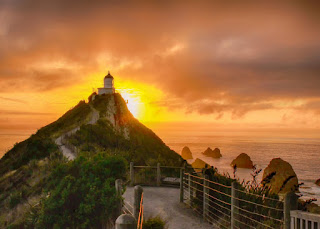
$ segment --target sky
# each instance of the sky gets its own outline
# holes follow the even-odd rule
[[[301,136],[320,137],[320,1],[135,1],[96,1],[80,0],[76,1],[54,0],[1,0],[0,5],[0,134],[15,133],[19,131],[34,131],[55,120],[103,84],[103,78],[109,70],[115,79],[115,88],[122,94],[134,116],[149,127],[164,131],[178,130],[191,132],[200,131],[235,131],[242,132],[248,130],[265,131]]]

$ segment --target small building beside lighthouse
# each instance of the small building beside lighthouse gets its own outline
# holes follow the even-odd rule
[[[114,79],[112,75],[111,75],[109,71],[108,70],[108,74],[104,77],[104,87],[102,88],[98,88],[98,95],[107,94],[114,94],[115,92],[114,83]]]

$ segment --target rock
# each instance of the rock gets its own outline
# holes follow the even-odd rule
[[[298,187],[298,179],[292,167],[289,163],[285,161],[280,158],[275,158],[270,161],[270,162],[266,169],[264,170],[262,180],[262,184],[270,188],[271,193],[279,193],[283,194],[292,191],[297,191]]]
[[[221,152],[220,154],[220,149],[216,148],[213,150],[209,147],[202,153],[202,154],[206,156],[214,158],[218,158],[222,157]]]
[[[186,160],[191,159],[193,159],[192,153],[189,148],[189,147],[186,146],[182,149],[181,154],[182,158]]]
[[[319,179],[314,183],[319,186],[320,186],[320,179]]]
[[[209,167],[211,166],[209,165],[205,162],[202,160],[198,158],[191,164],[193,168],[194,168],[196,172],[201,172],[202,168],[205,168],[206,166]]]
[[[320,206],[314,203],[312,203],[307,206],[307,211],[311,213],[318,214],[320,214]]]
[[[252,169],[253,165],[253,163],[250,157],[245,153],[240,153],[242,154],[238,155],[236,159],[235,159],[231,162],[231,166],[234,167],[234,165],[236,165],[238,169],[239,168],[245,168]]]

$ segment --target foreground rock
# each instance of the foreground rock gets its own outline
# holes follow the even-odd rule
[[[286,193],[292,191],[297,191],[298,187],[298,179],[292,167],[289,163],[285,161],[280,158],[276,158],[272,159],[267,167],[264,171],[262,180],[262,184],[268,187],[270,187],[272,193]]]
[[[192,153],[189,148],[189,147],[186,146],[182,149],[181,154],[182,158],[186,160],[191,159],[193,159]]]
[[[207,167],[205,166],[210,167],[207,163],[202,160],[198,158],[191,164],[192,166],[195,170],[195,171],[200,172],[202,169],[203,168]]]
[[[320,179],[319,179],[314,183],[319,186],[320,186]]]
[[[239,168],[246,168],[251,169],[253,167],[253,163],[250,157],[245,153],[240,153],[242,154],[238,155],[236,159],[235,159],[231,162],[231,166],[234,167],[235,165]]]
[[[311,213],[318,214],[320,214],[320,206],[319,206],[316,204],[314,203],[312,203],[307,206],[307,211]]]
[[[202,154],[209,157],[216,158],[221,158],[222,156],[220,152],[220,149],[216,148],[213,150],[209,147],[202,153]]]

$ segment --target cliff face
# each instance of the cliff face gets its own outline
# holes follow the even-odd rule
[[[132,161],[140,165],[154,165],[158,162],[164,165],[180,166],[182,158],[168,147],[163,142],[154,132],[146,127],[133,117],[120,94],[95,96],[95,99],[87,103],[82,101],[56,121],[42,128],[28,139],[17,144],[3,156],[0,161],[0,228],[17,220],[27,212],[30,205],[37,203],[42,195],[46,180],[53,169],[61,163],[67,160],[73,160],[78,154],[83,153],[93,155],[98,152],[104,152],[111,155],[119,155],[125,158],[128,162]]]
[[[125,157],[128,161],[132,161],[136,164],[144,165],[154,165],[158,162],[165,165],[179,165],[182,159],[178,154],[171,150],[164,143],[153,131],[146,127],[137,120],[133,116],[128,109],[126,104],[120,94],[107,95],[96,96],[94,100],[88,104],[91,108],[99,113],[99,117],[95,123],[93,124],[82,125],[79,131],[69,137],[68,140],[71,144],[75,146],[81,151],[87,151],[92,152],[110,150]]]

